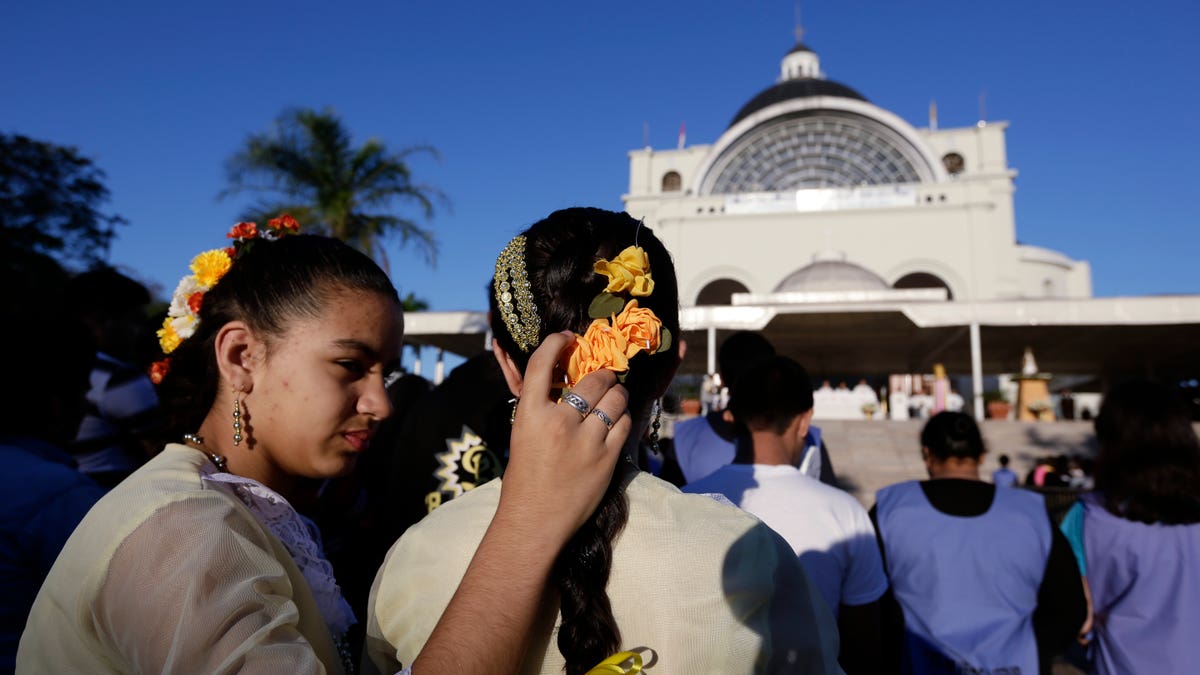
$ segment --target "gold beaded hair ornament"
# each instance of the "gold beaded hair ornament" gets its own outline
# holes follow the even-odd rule
[[[225,236],[234,243],[226,248],[206,251],[194,257],[190,265],[191,274],[182,277],[174,292],[167,316],[157,334],[165,358],[152,364],[150,368],[150,378],[155,385],[160,384],[170,369],[170,354],[185,340],[193,335],[199,323],[199,314],[205,294],[214,287],[229,270],[236,259],[250,249],[258,239],[274,240],[286,235],[298,233],[300,226],[296,219],[286,213],[269,221],[266,227],[260,228],[253,222],[238,222]]]
[[[603,369],[613,370],[622,382],[629,367],[629,359],[641,352],[656,353],[665,351],[672,346],[672,336],[652,310],[638,305],[638,298],[651,296],[654,286],[648,254],[636,244],[626,248],[611,260],[602,259],[594,262],[593,271],[609,279],[605,289],[590,302],[588,313],[593,320],[583,335],[577,334],[565,366],[567,388],[573,387],[587,374]],[[538,344],[540,324],[525,270],[525,236],[517,236],[505,247],[496,263],[495,294],[502,317],[518,347],[528,353]]]

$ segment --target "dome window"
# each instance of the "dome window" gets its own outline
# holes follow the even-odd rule
[[[965,168],[965,161],[962,155],[956,152],[950,152],[943,156],[942,161],[947,172],[951,175],[957,175],[962,173]]]
[[[662,192],[676,192],[682,190],[682,179],[680,174],[675,171],[670,171],[662,176]]]

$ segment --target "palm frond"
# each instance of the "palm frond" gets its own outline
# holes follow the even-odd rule
[[[433,234],[410,219],[396,214],[395,209],[415,207],[426,221],[435,215],[435,201],[448,208],[448,198],[438,189],[414,182],[406,158],[418,153],[440,158],[436,149],[427,145],[411,146],[392,151],[380,139],[369,139],[356,149],[350,135],[340,119],[330,110],[294,109],[283,112],[267,132],[249,135],[241,149],[226,161],[228,187],[218,195],[218,199],[242,192],[263,195],[263,199],[246,211],[246,217],[273,217],[285,209],[300,220],[310,232],[318,228],[343,240],[386,264],[386,255],[378,241],[395,235],[402,246],[413,245],[431,265],[436,263],[437,244]]]

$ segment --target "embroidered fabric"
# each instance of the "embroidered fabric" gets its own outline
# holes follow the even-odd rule
[[[300,516],[285,498],[259,482],[233,474],[217,472],[209,464],[201,474],[202,479],[229,486],[255,517],[283,543],[307,582],[329,630],[336,640],[343,638],[348,629],[357,622],[352,610],[342,595],[334,577],[331,564],[324,557],[315,525]]]

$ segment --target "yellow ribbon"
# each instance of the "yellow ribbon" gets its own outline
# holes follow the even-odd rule
[[[642,656],[636,652],[626,651],[617,653],[609,657],[587,672],[586,675],[636,675],[642,672]],[[624,667],[625,662],[631,662],[628,668]]]

